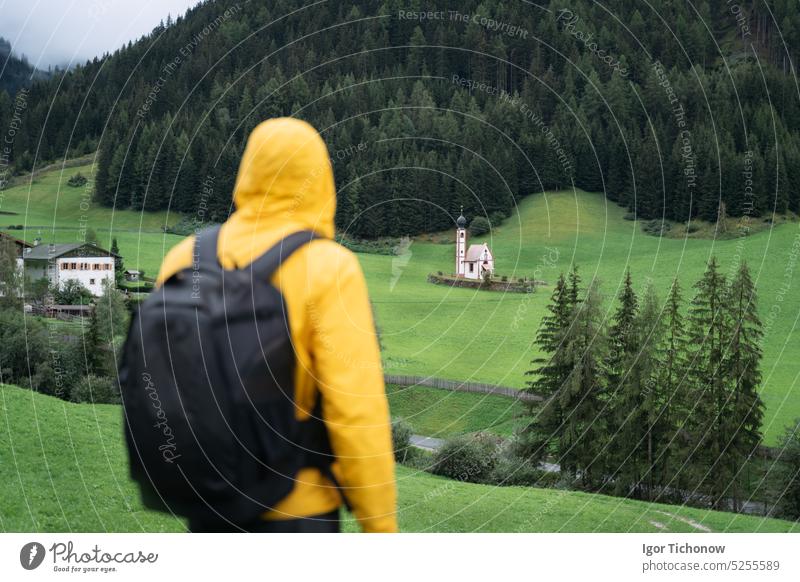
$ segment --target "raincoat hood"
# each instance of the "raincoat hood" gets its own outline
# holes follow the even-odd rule
[[[316,130],[306,122],[293,118],[276,118],[261,123],[254,129],[249,137],[239,168],[234,193],[234,201],[238,214],[248,217],[256,217],[261,227],[271,227],[284,232],[295,230],[310,229],[327,238],[333,238],[336,201],[333,171],[326,145]]]
[[[233,195],[236,209],[220,229],[216,256],[224,269],[245,268],[293,231],[313,230],[323,237],[299,248],[268,277],[283,298],[295,357],[292,388],[297,420],[306,420],[319,402],[335,458],[329,475],[310,465],[298,471],[292,491],[261,517],[266,521],[321,515],[341,507],[343,490],[364,531],[397,532],[396,493],[390,412],[385,392],[381,358],[366,282],[356,255],[334,241],[335,190],[331,161],[321,136],[308,123],[283,117],[261,123],[251,134],[243,155]],[[165,258],[157,280],[159,285],[184,269],[196,269],[195,236],[189,236],[172,248]]]

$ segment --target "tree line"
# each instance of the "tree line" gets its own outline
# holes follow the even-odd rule
[[[539,191],[572,187],[601,192],[643,218],[716,220],[720,214],[753,217],[800,210],[800,101],[790,65],[800,45],[800,14],[788,0],[774,0],[769,10],[756,0],[739,2],[752,33],[747,36],[725,0],[708,0],[695,6],[676,0],[659,1],[657,11],[633,0],[617,0],[610,9],[588,0],[553,1],[536,4],[466,1],[458,5],[400,0],[323,3],[301,10],[288,0],[266,3],[222,1],[203,3],[114,53],[32,85],[11,157],[17,171],[30,170],[34,163],[97,151],[95,201],[100,205],[146,210],[169,209],[192,215],[202,206],[205,219],[223,220],[231,210],[231,191],[247,135],[260,120],[286,114],[306,119],[320,129],[331,151],[339,194],[337,228],[358,237],[398,236],[449,228],[461,205],[470,216],[485,216],[495,223],[511,213],[520,197]],[[0,128],[8,125],[13,96],[0,91]],[[443,18],[420,20],[406,14],[438,10]],[[614,68],[598,56],[598,47],[619,59]],[[482,18],[449,18],[451,11]],[[510,27],[480,25],[487,19]],[[527,34],[507,34],[512,25]]]
[[[559,279],[535,340],[541,355],[533,359],[527,390],[546,396],[541,408],[530,408],[530,420],[521,432],[518,446],[531,460],[556,459],[562,471],[586,488],[644,500],[707,499],[712,507],[739,510],[749,476],[743,467],[755,457],[762,438],[761,429],[764,405],[759,395],[762,325],[757,313],[755,287],[745,262],[728,281],[712,257],[702,278],[694,284],[694,298],[685,306],[680,284],[674,280],[663,305],[651,285],[637,295],[628,270],[610,323],[604,322],[601,296],[596,281],[583,288],[577,269]]]
[[[47,279],[26,280],[16,264],[16,248],[9,240],[0,238],[0,383],[9,383],[74,402],[119,403],[116,352],[127,331],[130,314],[127,299],[111,283],[104,285],[104,295],[96,298],[76,280],[68,280],[56,288],[51,288]],[[23,301],[38,306],[44,305],[47,296],[56,302],[90,305],[91,309],[87,315],[70,323],[26,314],[23,309]]]

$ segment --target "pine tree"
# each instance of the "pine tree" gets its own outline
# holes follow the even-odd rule
[[[619,390],[630,363],[638,348],[638,340],[635,328],[638,310],[638,299],[633,289],[630,268],[626,273],[619,299],[619,305],[614,317],[614,322],[609,331],[609,355],[608,362],[609,388],[613,391]]]
[[[602,476],[603,467],[597,462],[600,451],[599,443],[605,429],[601,403],[601,395],[603,388],[603,361],[605,354],[605,345],[602,324],[602,300],[595,282],[587,290],[585,296],[576,309],[573,323],[566,333],[564,350],[567,360],[573,364],[572,372],[559,393],[559,405],[564,414],[563,429],[558,448],[562,474],[579,476],[586,487],[595,487]]]
[[[96,306],[92,306],[91,314],[89,320],[89,325],[84,335],[84,358],[86,365],[86,375],[103,376],[106,372],[103,343],[101,338],[100,321],[99,315]]]
[[[606,390],[604,394],[607,408],[607,431],[604,437],[604,462],[607,473],[615,480],[617,493],[621,495],[639,497],[642,478],[645,472],[643,465],[646,456],[645,439],[646,424],[643,402],[644,397],[641,376],[640,344],[638,299],[633,289],[631,274],[628,268],[619,297],[619,304],[609,331],[608,345],[609,351],[605,362]]]
[[[636,328],[639,335],[639,352],[635,366],[642,392],[642,414],[646,443],[643,459],[645,470],[643,481],[644,497],[652,499],[655,494],[657,486],[663,486],[668,480],[669,444],[673,434],[671,423],[669,394],[658,378],[661,368],[661,359],[667,328],[661,316],[661,306],[653,285],[648,285],[636,323]]]
[[[531,362],[534,367],[524,374],[535,378],[528,381],[526,390],[532,393],[541,395],[546,399],[540,410],[532,405],[528,412],[533,419],[520,433],[520,452],[532,461],[539,461],[546,453],[553,452],[558,453],[557,445],[562,431],[562,412],[559,401],[559,393],[572,371],[572,363],[566,359],[564,340],[572,321],[574,306],[570,300],[565,278],[562,273],[557,282],[547,309],[549,313],[542,318],[535,342],[542,355],[535,358]]]
[[[680,484],[680,475],[675,473],[681,470],[680,443],[678,431],[683,429],[683,423],[691,411],[686,377],[687,359],[687,348],[686,331],[682,311],[683,300],[679,281],[675,277],[668,293],[661,320],[663,327],[663,341],[657,353],[657,364],[658,368],[650,397],[653,401],[650,408],[654,410],[660,408],[660,423],[665,433],[664,448],[653,456],[654,464],[661,469],[652,468],[657,483]],[[651,417],[651,424],[655,422]]]
[[[115,177],[110,175],[110,167],[112,158],[115,152],[116,138],[114,134],[110,132],[101,138],[100,145],[98,152],[97,170],[94,183],[94,196],[95,200],[104,206],[113,206],[114,201],[115,183]]]
[[[581,279],[578,273],[578,269],[577,265],[574,265],[569,275],[567,292],[568,302],[573,308],[577,307],[580,301],[580,285]]]
[[[712,257],[702,278],[695,285],[696,293],[689,310],[689,403],[691,407],[685,426],[688,435],[687,474],[690,488],[709,492],[714,507],[721,507],[724,493],[732,477],[729,464],[725,461],[726,447],[732,436],[730,419],[727,415],[729,411],[725,353],[730,337],[730,323],[725,306],[727,291],[724,279],[718,268],[716,259]]]
[[[731,322],[730,338],[724,364],[724,369],[729,386],[726,420],[729,425],[730,441],[725,444],[725,459],[729,466],[728,470],[732,476],[730,493],[733,499],[734,510],[738,511],[744,480],[741,468],[754,454],[762,439],[761,426],[763,419],[764,405],[759,394],[761,379],[760,366],[761,352],[760,343],[763,335],[762,326],[756,307],[756,291],[746,263],[742,263],[729,288],[724,305],[725,315]]]

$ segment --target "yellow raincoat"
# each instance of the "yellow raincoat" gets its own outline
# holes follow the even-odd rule
[[[396,492],[389,412],[375,332],[365,281],[356,256],[333,240],[336,197],[331,163],[323,140],[309,124],[289,117],[262,122],[251,134],[241,162],[234,193],[235,211],[221,229],[218,247],[219,258],[224,268],[245,267],[285,236],[299,230],[313,230],[326,239],[312,241],[291,255],[271,278],[285,298],[297,361],[295,384],[297,419],[307,419],[319,392],[322,398],[322,412],[336,459],[333,470],[364,532],[396,532]],[[342,504],[340,493],[316,468],[305,468],[299,472],[293,492],[262,518],[269,520],[291,519],[329,512]],[[158,277],[158,283],[192,264],[194,236],[180,243],[167,254]]]

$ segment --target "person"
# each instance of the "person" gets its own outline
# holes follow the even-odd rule
[[[339,531],[339,510],[345,500],[364,532],[397,532],[396,490],[390,420],[377,339],[364,277],[356,256],[333,240],[336,197],[332,166],[325,143],[310,124],[290,117],[265,120],[252,131],[241,161],[233,195],[235,210],[221,228],[217,250],[221,265],[226,269],[243,268],[290,233],[311,229],[319,236],[290,255],[274,274],[271,281],[284,296],[297,363],[295,374],[295,407],[298,420],[307,419],[317,398],[321,395],[322,415],[335,459],[331,479],[315,468],[307,467],[298,472],[292,492],[279,503],[261,515],[255,531]],[[194,237],[188,237],[171,250],[165,258],[156,282],[162,282],[193,263]]]

